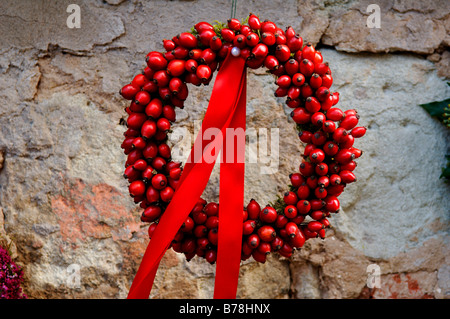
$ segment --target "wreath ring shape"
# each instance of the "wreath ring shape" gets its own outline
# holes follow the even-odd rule
[[[170,39],[163,40],[164,52],[151,51],[146,57],[147,66],[119,91],[122,97],[130,101],[126,111],[128,115],[122,148],[127,156],[124,175],[129,183],[129,193],[142,209],[141,221],[149,224],[148,231],[151,240],[167,208],[176,194],[184,172],[183,164],[172,160],[168,137],[176,118],[176,108],[183,108],[189,92],[189,86],[201,86],[210,84],[214,72],[220,71],[229,56],[240,58],[249,69],[265,68],[274,75],[277,88],[274,94],[278,97],[285,97],[287,106],[292,109],[290,116],[295,123],[300,141],[304,143],[304,150],[298,170],[289,175],[289,182],[285,193],[272,203],[263,206],[254,199],[244,205],[242,223],[241,260],[252,258],[258,262],[265,263],[268,253],[275,252],[288,259],[295,249],[300,249],[309,238],[324,238],[326,230],[330,226],[329,217],[339,212],[340,205],[338,197],[347,185],[355,181],[356,159],[362,155],[362,151],[354,146],[355,139],[364,136],[366,128],[358,125],[360,115],[353,109],[344,111],[336,106],[339,100],[339,93],[331,90],[333,79],[331,69],[319,51],[310,43],[304,43],[302,38],[291,26],[283,30],[270,20],[262,21],[252,13],[245,21],[231,19],[224,23],[199,22],[188,32],[183,32]],[[197,256],[212,264],[217,260],[219,220],[219,203],[206,201],[198,198],[167,247],[185,255],[188,261]]]

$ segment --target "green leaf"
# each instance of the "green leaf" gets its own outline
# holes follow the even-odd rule
[[[444,115],[446,107],[450,104],[450,99],[445,99],[447,100],[433,102],[424,104],[420,104],[420,106],[424,108],[430,115],[437,118],[441,121],[445,120]]]
[[[440,178],[444,178],[450,181],[450,167],[445,167],[447,168],[442,168],[442,175],[441,173]]]
[[[447,160],[447,164],[445,168],[442,168],[442,173],[440,177],[441,178],[445,178],[446,180],[446,182],[450,182],[450,155],[447,155],[445,156]]]

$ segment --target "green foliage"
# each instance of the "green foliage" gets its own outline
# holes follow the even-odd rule
[[[444,100],[431,102],[430,103],[420,104],[420,106],[424,108],[431,116],[437,118],[441,122],[448,128],[450,128],[450,98]],[[440,178],[445,178],[446,182],[450,184],[450,155],[446,155],[447,163],[446,167],[442,168],[442,173]],[[450,81],[446,84],[450,86]]]

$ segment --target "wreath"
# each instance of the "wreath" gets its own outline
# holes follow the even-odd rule
[[[252,13],[246,20],[231,19],[224,23],[199,22],[188,32],[184,32],[163,41],[165,52],[152,51],[146,55],[146,68],[120,90],[120,94],[132,103],[125,109],[128,114],[122,147],[127,156],[124,175],[129,182],[129,192],[135,202],[143,209],[141,221],[149,224],[148,233],[151,239],[142,263],[131,288],[129,297],[148,297],[158,264],[167,248],[185,255],[188,261],[197,256],[212,264],[217,261],[216,286],[224,288],[216,296],[234,297],[237,282],[230,284],[238,269],[240,260],[251,258],[264,264],[268,254],[274,251],[287,259],[310,238],[325,237],[326,229],[330,227],[329,216],[339,212],[340,204],[338,198],[348,184],[355,182],[356,159],[362,155],[362,151],[354,146],[354,141],[365,134],[367,128],[358,126],[359,116],[355,110],[343,111],[336,106],[340,94],[331,90],[333,79],[331,69],[319,51],[310,43],[304,44],[301,36],[290,26],[283,30],[270,20],[262,21]],[[243,164],[236,160],[221,164],[220,202],[208,202],[200,197],[214,163],[204,163],[204,157],[199,161],[190,156],[190,163],[183,164],[172,160],[168,137],[176,118],[176,108],[183,108],[189,92],[189,85],[200,86],[210,84],[214,73],[218,71],[209,105],[202,126],[202,132],[215,126],[225,135],[209,139],[215,150],[225,152],[226,128],[245,128],[245,104],[246,68],[257,69],[264,66],[276,79],[277,88],[274,94],[278,97],[286,97],[286,105],[293,110],[289,115],[296,124],[299,138],[305,145],[299,170],[290,174],[286,192],[272,203],[263,206],[254,199],[243,205]],[[205,137],[198,136],[196,142],[205,142]],[[200,155],[207,153],[207,148],[200,148]],[[242,150],[234,144],[234,151]],[[219,272],[219,260],[223,266]],[[232,268],[234,275],[227,274]]]

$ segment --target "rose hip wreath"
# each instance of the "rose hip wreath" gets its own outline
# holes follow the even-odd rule
[[[362,150],[353,147],[355,138],[361,138],[366,132],[366,127],[358,127],[359,116],[355,110],[343,111],[335,106],[339,99],[339,94],[330,90],[333,81],[332,72],[320,53],[309,43],[304,44],[302,39],[291,26],[283,30],[270,21],[261,22],[256,15],[251,14],[243,24],[238,19],[230,19],[227,24],[200,22],[189,32],[183,32],[169,40],[162,41],[166,52],[150,52],[146,58],[147,67],[120,91],[121,95],[132,103],[127,107],[127,128],[122,146],[127,157],[124,176],[130,182],[129,193],[143,209],[141,221],[150,224],[148,230],[150,238],[175,191],[182,172],[182,164],[171,160],[171,149],[167,142],[171,126],[176,121],[176,108],[183,108],[188,95],[188,84],[199,86],[209,84],[213,75],[229,52],[246,60],[246,66],[253,70],[265,66],[276,78],[275,97],[286,97],[286,103],[292,110],[290,115],[299,130],[299,139],[306,144],[299,170],[291,174],[289,189],[272,204],[262,206],[253,198],[243,210],[242,261],[249,258],[264,263],[269,252],[278,252],[281,256],[290,257],[295,249],[302,247],[307,239],[319,237],[324,239],[326,228],[330,227],[329,216],[339,211],[340,205],[338,198],[347,184],[357,181],[353,172],[356,167],[355,159],[361,156]],[[203,257],[210,263],[215,263],[218,240],[218,204],[200,199],[189,215],[173,240],[171,246],[174,251],[185,254],[188,261],[195,256]]]

